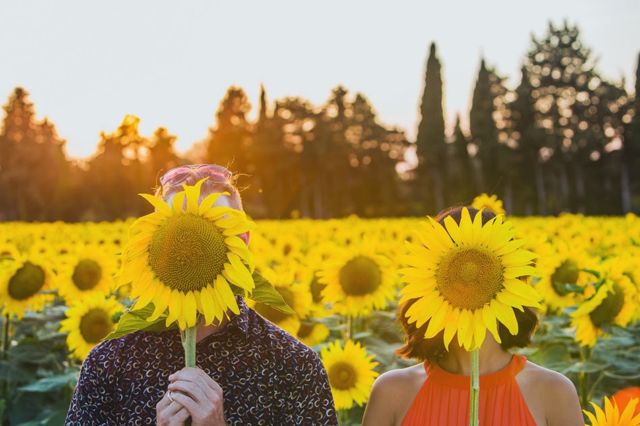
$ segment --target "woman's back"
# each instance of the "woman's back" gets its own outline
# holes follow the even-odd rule
[[[506,366],[503,362],[494,372],[481,375],[480,400],[480,425],[495,425],[580,426],[584,425],[575,388],[571,381],[559,373],[546,369],[528,361],[523,356],[514,355]],[[363,420],[363,426],[448,425],[468,425],[469,377],[448,372],[437,366],[422,363],[411,367],[390,371],[379,377],[373,387]]]
[[[469,376],[456,375],[445,371],[436,364],[424,363],[427,377],[402,421],[402,426],[427,425],[438,425],[463,426],[469,424]],[[498,426],[535,426],[536,423],[525,402],[515,376],[521,371],[526,362],[526,357],[519,355],[514,355],[506,367],[494,373],[480,376],[480,424]]]

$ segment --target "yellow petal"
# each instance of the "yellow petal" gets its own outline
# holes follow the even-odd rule
[[[491,302],[491,308],[496,316],[497,320],[504,324],[512,335],[516,335],[518,332],[518,324],[514,313],[512,308],[494,299]]]
[[[497,343],[501,343],[501,339],[499,334],[497,325],[496,318],[490,306],[487,305],[482,308],[482,317],[483,323],[493,336]]]
[[[197,311],[195,296],[193,291],[189,291],[184,294],[184,298],[183,315],[186,321],[187,327],[192,327],[196,325]]]
[[[172,214],[170,206],[162,199],[149,194],[140,193],[139,195],[149,202],[155,209],[159,213],[163,215],[168,216]]]
[[[427,327],[425,334],[425,338],[430,338],[434,336],[444,329],[444,322],[448,311],[451,307],[446,303],[442,303],[438,310],[431,318]]]
[[[198,203],[200,194],[200,190],[202,183],[209,177],[204,177],[196,182],[194,185],[189,185],[183,184],[184,192],[186,193],[187,203],[187,212],[197,214],[198,212]]]
[[[183,206],[185,198],[185,193],[184,191],[180,191],[173,196],[172,203],[172,207],[174,212],[182,212],[183,210]]]

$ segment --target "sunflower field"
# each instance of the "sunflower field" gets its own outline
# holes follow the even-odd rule
[[[407,252],[425,218],[375,219],[349,218],[330,220],[257,221],[257,228],[251,232],[250,247],[258,272],[271,283],[296,314],[287,314],[262,303],[251,303],[252,308],[317,351],[327,370],[341,424],[359,424],[374,379],[387,370],[415,364],[394,354],[403,343],[403,335],[396,320],[397,301],[404,284],[400,271],[407,266]],[[83,360],[91,349],[115,329],[118,320],[135,299],[126,286],[115,289],[114,276],[120,267],[122,247],[126,245],[132,220],[96,223],[33,223],[11,222],[0,224],[0,304],[2,308],[2,340],[0,366],[0,408],[4,425],[62,425]],[[532,346],[519,350],[532,361],[565,374],[574,381],[584,409],[596,414],[613,409],[607,398],[640,385],[640,218],[632,214],[622,217],[591,217],[567,214],[556,217],[510,217],[517,235],[527,240],[527,249],[537,254],[533,283],[543,299],[539,325]]]

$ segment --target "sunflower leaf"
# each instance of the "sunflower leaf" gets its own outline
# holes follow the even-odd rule
[[[256,271],[253,271],[253,278],[255,283],[255,287],[249,297],[253,301],[265,304],[285,314],[294,315],[295,311],[288,305],[280,294],[271,283]]]
[[[142,330],[153,332],[161,332],[169,329],[165,325],[166,314],[160,315],[155,321],[147,321],[147,319],[153,312],[154,308],[153,303],[149,303],[148,305],[141,309],[133,311],[129,310],[122,314],[116,324],[115,330],[106,336],[104,340],[109,340],[121,337],[134,332]]]

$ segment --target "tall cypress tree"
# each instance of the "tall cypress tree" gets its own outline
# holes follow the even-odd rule
[[[417,133],[416,144],[417,155],[419,163],[418,168],[418,180],[423,189],[422,193],[427,194],[427,199],[435,210],[439,210],[444,207],[444,182],[443,177],[445,173],[445,125],[443,107],[443,84],[441,74],[441,65],[436,52],[436,45],[432,41],[426,66],[425,83],[420,109],[421,117]]]
[[[511,138],[518,144],[515,149],[513,165],[515,169],[515,185],[519,190],[516,195],[515,205],[522,209],[513,213],[532,214],[545,214],[545,189],[543,169],[538,156],[544,139],[543,131],[536,124],[536,114],[535,103],[532,95],[533,87],[529,79],[527,68],[524,65],[521,69],[521,81],[515,91],[515,99],[509,104],[510,114],[510,124]]]
[[[498,141],[497,134],[496,124],[493,117],[494,109],[494,95],[492,89],[492,71],[487,68],[484,58],[482,58],[476,82],[473,93],[472,104],[470,112],[470,129],[472,141],[475,145],[477,149],[477,158],[479,159],[481,172],[477,177],[480,190],[494,192],[497,181],[497,169],[498,165],[496,151]]]
[[[447,144],[448,151],[447,160],[446,198],[448,205],[469,204],[471,201],[473,193],[473,188],[471,164],[468,152],[468,139],[461,127],[461,123],[460,115],[457,114],[451,142]]]

